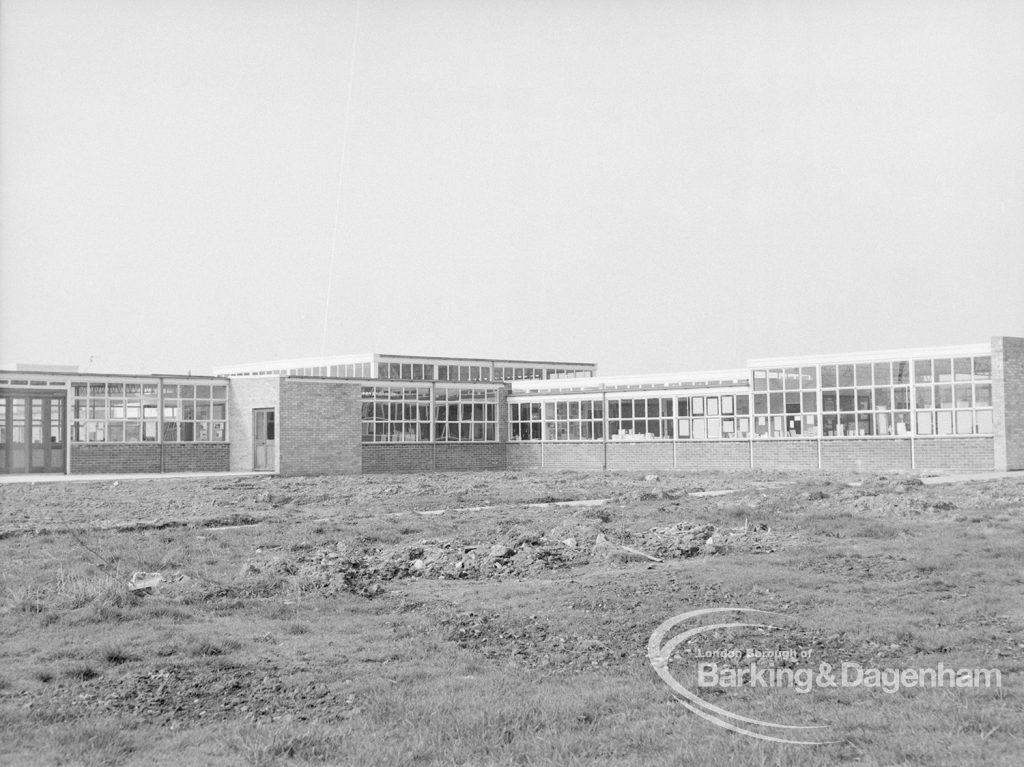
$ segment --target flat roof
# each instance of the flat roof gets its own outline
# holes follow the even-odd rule
[[[214,374],[229,375],[233,373],[299,368],[327,367],[335,365],[354,364],[395,360],[405,360],[422,363],[464,363],[468,364],[479,363],[504,366],[561,367],[596,368],[597,364],[590,362],[519,360],[490,357],[458,357],[392,354],[368,352],[359,354],[324,356],[266,361],[214,367]]]

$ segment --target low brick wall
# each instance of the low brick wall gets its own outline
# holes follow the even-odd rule
[[[912,457],[911,442],[909,438],[880,438],[866,439],[844,438],[821,440],[821,461],[823,469],[864,470],[910,470],[912,466]]]
[[[225,472],[229,470],[229,445],[225,443],[131,443],[119,444],[98,443],[94,444],[72,444],[70,474],[146,473],[177,472]]]
[[[602,442],[549,442],[543,444],[543,469],[553,470],[601,471],[604,467],[604,448]]]
[[[429,443],[374,443],[362,445],[362,473],[396,473],[433,471],[434,465],[434,446]]]
[[[990,436],[966,436],[961,437],[915,438],[916,468],[921,470],[932,469],[945,469],[991,471],[995,468],[994,438]]]
[[[117,444],[98,443],[94,444],[72,444],[70,452],[70,474],[141,473],[161,473],[161,445],[156,443],[143,443]]]
[[[673,469],[673,448],[671,442],[642,442],[610,441],[607,444],[608,455],[607,460],[607,468],[612,471],[657,469],[668,470]]]
[[[506,445],[499,443],[376,443],[362,444],[362,473],[396,473],[469,470],[504,470],[508,466]]]
[[[436,447],[435,460],[435,470],[442,471],[471,470],[504,470],[507,466],[506,445],[501,443],[438,443]]]
[[[230,450],[228,443],[180,443],[163,445],[163,472],[225,472],[229,470]]]
[[[816,469],[818,465],[817,440],[793,439],[756,439],[751,444],[752,468],[759,469]]]
[[[750,445],[748,441],[723,441],[716,442],[704,442],[682,441],[676,443],[676,468],[683,471],[698,470],[742,470],[750,468]]]
[[[543,442],[513,442],[507,444],[507,468],[511,470],[523,470],[540,469],[543,465]]]

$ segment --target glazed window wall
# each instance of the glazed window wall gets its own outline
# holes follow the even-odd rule
[[[446,365],[438,364],[436,367],[436,380],[440,381],[459,382],[469,382],[486,381],[490,380],[490,367],[477,365]]]
[[[201,384],[164,384],[161,392],[158,382],[72,382],[71,437],[73,442],[100,442],[115,443],[148,442],[223,442],[227,440],[227,387],[223,385]]]
[[[647,397],[649,398],[609,399],[607,403],[608,415],[608,439],[615,440],[672,439],[674,432],[674,399],[666,397]]]
[[[543,403],[538,402],[510,403],[509,411],[510,439],[514,441],[539,440],[543,439]]]
[[[417,380],[433,380],[435,376],[435,365],[428,363],[394,363],[380,362],[379,367],[379,378],[384,379]],[[451,366],[437,366],[446,368]]]
[[[815,437],[819,436],[818,372],[815,366],[804,366],[753,370],[752,380],[754,437]]]
[[[680,397],[676,400],[677,416],[676,421],[678,439],[748,439],[751,435],[752,419],[750,409],[750,396],[745,394],[739,395],[696,395]]]
[[[603,439],[603,402],[599,400],[569,400],[544,403],[544,422],[545,428],[544,439],[551,441],[598,440]]]
[[[991,357],[940,358],[913,361],[914,427],[915,434],[923,436],[934,435],[940,436],[978,434],[991,434],[993,430],[992,414]]]
[[[426,442],[430,440],[430,387],[410,387],[378,386],[374,387],[363,387],[361,396],[362,442]]]
[[[492,389],[462,389],[438,387],[435,391],[435,440],[440,441],[476,442],[481,441],[497,441],[497,391]]]

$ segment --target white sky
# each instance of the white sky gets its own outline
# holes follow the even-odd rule
[[[337,200],[341,211],[324,351],[592,360],[608,375],[739,366],[752,357],[986,341],[992,335],[1024,335],[1024,2],[779,1],[360,0],[344,166],[339,179],[356,3],[276,0],[0,0],[0,361],[78,364],[100,371],[208,372],[213,365],[320,354]]]

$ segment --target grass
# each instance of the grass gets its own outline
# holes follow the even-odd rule
[[[563,473],[544,476],[484,474],[258,481],[258,488],[293,497],[292,517],[217,532],[202,524],[133,531],[11,536],[0,541],[0,764],[435,764],[644,765],[1017,764],[1024,725],[1021,684],[1024,618],[1018,599],[1024,576],[1024,521],[1018,511],[1024,482],[1006,479],[986,489],[913,487],[891,497],[875,486],[867,496],[840,484],[779,475],[661,475],[656,487],[675,497],[636,501],[652,487],[641,475]],[[1004,686],[997,690],[816,691],[807,695],[746,689],[704,694],[719,706],[771,722],[827,722],[838,745],[804,748],[754,740],[717,728],[682,709],[645,658],[648,635],[663,619],[686,609],[738,605],[791,615],[790,633],[724,630],[707,636],[707,645],[791,643],[814,649],[815,657],[908,667],[935,664],[1001,668]],[[571,517],[605,529],[634,531],[686,521],[772,532],[772,550],[649,562],[595,564],[478,580],[412,578],[388,581],[374,598],[322,586],[309,567],[338,568],[327,555],[355,542],[369,549],[447,538],[486,543],[508,534],[550,530]],[[248,485],[212,481],[149,487],[157,506],[226,514]],[[622,498],[597,511],[515,506],[421,517],[413,510],[482,505],[503,495],[528,500],[549,496]],[[125,584],[136,569],[175,577],[145,596],[132,596]],[[58,488],[64,505],[107,503],[85,486]],[[112,519],[132,489],[122,483],[101,514]],[[738,492],[722,497],[690,498],[687,489],[726,487]],[[46,509],[46,489],[34,488],[32,501]]]

